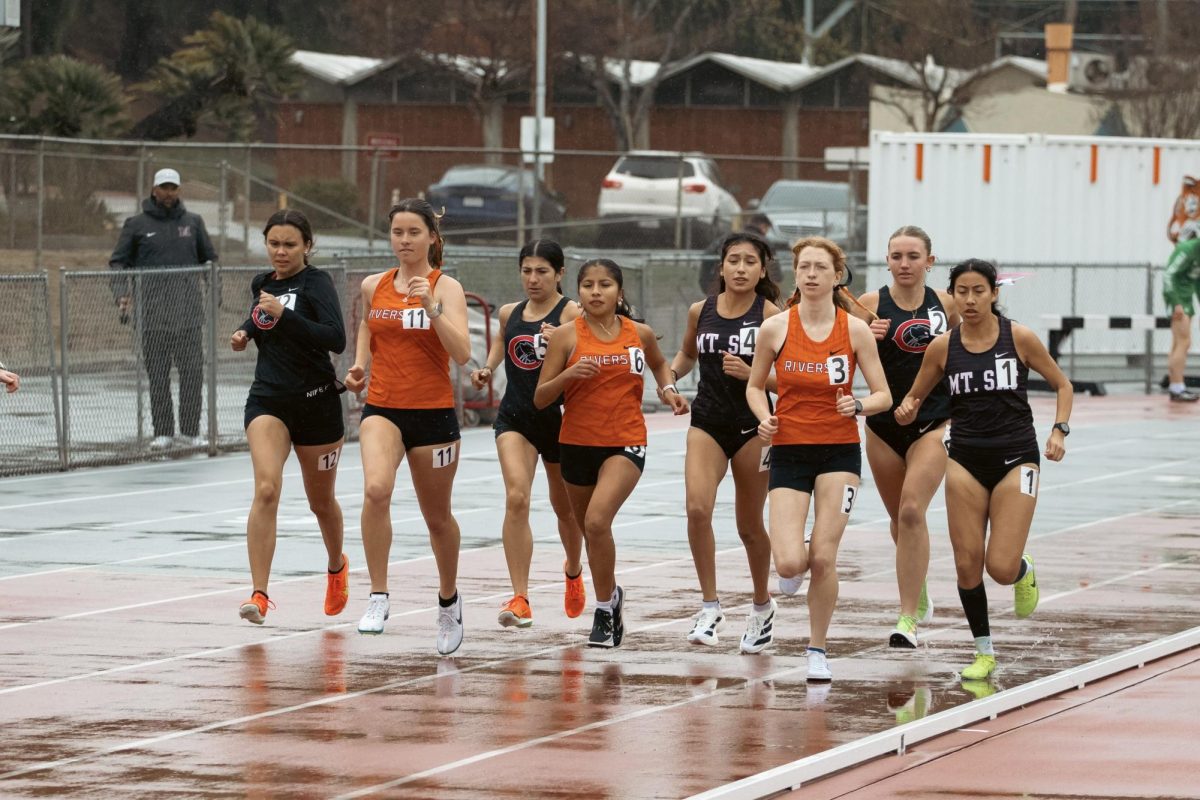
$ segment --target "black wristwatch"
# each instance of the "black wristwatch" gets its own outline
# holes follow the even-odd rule
[[[862,401],[856,398],[855,401],[855,414],[857,415],[862,414],[863,410],[863,405]]]
[[[1059,430],[1064,436],[1070,435],[1070,425],[1066,422],[1057,422],[1051,427],[1055,430]]]

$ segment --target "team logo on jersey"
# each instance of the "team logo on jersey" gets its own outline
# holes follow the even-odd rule
[[[179,237],[184,238],[191,237],[192,233],[191,225],[184,225],[182,226],[178,226],[178,233]]]
[[[260,305],[256,305],[251,314],[252,320],[258,329],[268,330],[274,327],[279,320],[265,311]]]
[[[507,350],[510,361],[519,368],[530,371],[539,369],[545,355],[546,345],[540,333],[535,335],[522,335],[514,336],[509,342]]]
[[[894,343],[900,350],[911,353],[923,353],[933,337],[931,331],[930,320],[917,318],[904,321],[898,326],[892,338]]]

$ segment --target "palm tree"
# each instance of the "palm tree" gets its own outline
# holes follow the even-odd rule
[[[51,56],[20,61],[0,72],[0,129],[8,133],[84,138],[104,138],[118,136],[125,129],[127,100],[118,77],[102,67],[65,56]]]
[[[181,135],[193,136],[200,124],[212,125],[235,140],[248,141],[254,133],[260,108],[300,89],[303,72],[290,60],[295,48],[286,34],[251,17],[241,20],[218,11],[211,16],[209,27],[185,37],[183,48],[157,63],[146,81],[134,88],[161,97],[165,102],[161,108],[136,125],[133,134],[146,138],[163,139]]]

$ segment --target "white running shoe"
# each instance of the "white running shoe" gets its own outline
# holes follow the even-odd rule
[[[155,436],[149,444],[150,450],[165,450],[173,446],[174,441],[172,437],[167,436]]]
[[[918,625],[928,625],[932,620],[934,612],[934,605],[929,595],[927,581],[923,583],[917,610],[916,618]]]
[[[715,608],[703,608],[694,616],[695,622],[693,629],[687,634],[687,640],[693,644],[701,644],[711,646],[718,644],[718,633],[724,626],[725,618],[719,606]]]
[[[371,593],[369,598],[368,606],[358,625],[358,631],[362,634],[368,634],[377,635],[382,633],[384,629],[384,623],[388,619],[390,606],[388,594],[383,593]]]
[[[740,644],[740,652],[747,654],[755,654],[760,652],[773,642],[773,623],[777,605],[773,597],[769,601],[769,609],[762,612],[756,612],[752,607],[747,619],[747,627]]]
[[[437,649],[438,653],[444,656],[454,653],[462,643],[464,631],[462,612],[462,598],[461,593],[457,593],[456,603],[448,607],[439,607],[437,625],[438,623]]]
[[[778,581],[778,589],[780,593],[789,596],[793,596],[797,594],[803,586],[804,578],[804,572],[797,576],[790,578],[779,576]]]
[[[808,663],[807,680],[814,682],[830,682],[832,679],[832,674],[826,654],[809,649],[807,652]]]

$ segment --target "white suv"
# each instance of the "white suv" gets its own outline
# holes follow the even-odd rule
[[[621,157],[603,180],[598,205],[598,215],[602,221],[602,232],[611,235],[618,219],[637,229],[661,232],[673,237],[674,226],[671,221],[678,215],[686,220],[692,247],[703,248],[715,236],[729,229],[735,217],[742,212],[738,201],[723,187],[719,169],[711,158],[694,153],[684,155],[663,151],[633,151]]]

